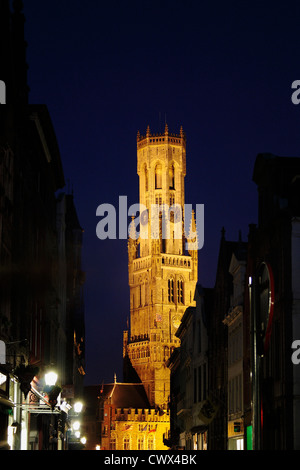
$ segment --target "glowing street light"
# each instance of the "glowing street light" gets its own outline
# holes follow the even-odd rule
[[[82,411],[83,405],[81,402],[76,402],[74,405],[74,409],[75,413],[80,413]]]
[[[78,421],[74,421],[76,422],[73,422],[72,426],[74,431],[78,431],[80,427],[80,422]]]
[[[45,375],[45,382],[47,386],[54,386],[56,383],[58,377],[56,373],[51,371],[46,374]]]

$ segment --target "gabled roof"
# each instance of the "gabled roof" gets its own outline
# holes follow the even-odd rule
[[[110,399],[110,403],[114,405],[118,408],[131,408],[148,409],[151,407],[144,388],[143,384],[139,383],[120,383],[116,382],[111,384],[104,384],[100,392],[100,396],[106,399]]]

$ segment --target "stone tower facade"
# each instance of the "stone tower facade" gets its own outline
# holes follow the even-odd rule
[[[152,135],[148,126],[146,136],[137,135],[137,172],[139,176],[139,195],[140,211],[139,224],[133,220],[130,227],[128,243],[128,263],[130,294],[130,332],[124,331],[123,355],[133,368],[144,385],[151,406],[158,406],[165,409],[170,395],[170,371],[165,364],[174,348],[179,347],[179,340],[175,335],[183,314],[188,306],[194,305],[194,294],[198,272],[198,257],[197,248],[191,242],[197,242],[195,217],[192,212],[186,224],[185,219],[189,214],[185,214],[185,201],[184,180],[186,173],[186,138],[181,127],[179,134],[170,134],[166,124],[164,133]]]

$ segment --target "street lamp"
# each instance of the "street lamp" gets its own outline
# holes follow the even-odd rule
[[[83,404],[82,402],[78,400],[78,401],[74,402],[72,406],[72,410],[70,412],[69,419],[70,417],[71,426],[68,433],[68,447],[71,448],[77,448],[79,443],[80,446],[80,442],[79,440],[81,435],[80,430],[80,422],[78,418],[83,408]]]
[[[45,375],[45,382],[47,386],[54,386],[56,383],[58,377],[56,373],[52,371],[51,371],[46,374]]]
[[[46,386],[45,386],[44,390],[48,396],[48,400],[51,406],[53,411],[57,403],[58,396],[61,392],[61,388],[58,386],[56,386],[56,384],[58,376],[55,371],[50,371],[45,374],[45,382]]]
[[[81,402],[76,402],[74,405],[74,409],[75,413],[80,413],[82,411],[83,405]]]
[[[80,422],[78,421],[74,421],[76,422],[73,422],[72,426],[74,431],[78,431],[80,427]]]

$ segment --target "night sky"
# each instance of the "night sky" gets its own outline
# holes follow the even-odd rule
[[[214,286],[222,226],[226,228],[226,240],[237,240],[239,229],[246,242],[249,223],[257,223],[257,192],[252,176],[256,155],[261,152],[269,152],[282,156],[300,156],[300,107],[291,103],[292,82],[300,78],[300,3],[272,1],[114,1],[104,2],[97,0],[24,0],[24,13],[26,17],[25,36],[27,43],[28,81],[30,88],[30,104],[46,103],[49,109],[59,144],[68,189],[72,189],[81,225],[84,229],[83,266],[87,277],[85,289],[86,345],[86,385],[112,381],[116,371],[118,381],[122,381],[122,333],[129,315],[129,296],[126,240],[99,240],[96,235],[96,208],[103,203],[113,204],[118,211],[119,196],[128,196],[128,205],[138,202],[138,183],[136,153],[136,137],[138,129],[144,135],[148,124],[152,132],[163,132],[166,121],[170,132],[179,133],[181,124],[187,136],[187,175],[185,181],[186,203],[205,205],[204,247],[199,251],[199,281],[205,288]]]

